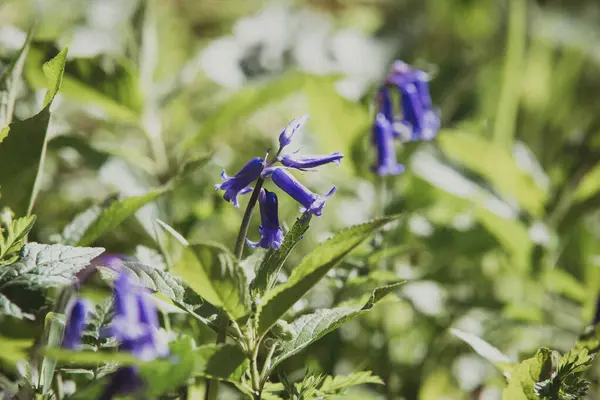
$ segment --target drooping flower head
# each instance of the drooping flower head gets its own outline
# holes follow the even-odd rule
[[[301,212],[318,216],[322,215],[322,209],[324,206],[327,199],[335,192],[336,188],[334,186],[325,196],[320,196],[312,192],[304,186],[283,168],[274,168],[271,176],[274,183],[303,206],[300,209]]]
[[[380,98],[379,104],[380,110],[388,119],[393,124],[399,121],[401,128],[399,133],[405,133],[409,140],[430,140],[435,137],[440,127],[439,109],[433,107],[429,89],[429,78],[427,73],[414,68],[407,64],[401,61],[396,61],[392,67],[385,83],[393,85],[400,93],[402,106],[401,118],[397,118],[388,110],[393,109],[391,100],[389,96],[389,92],[380,92],[379,96]]]
[[[283,155],[281,158],[281,162],[284,166],[304,171],[305,170],[318,167],[330,163],[340,164],[341,160],[344,156],[339,152],[334,152],[334,153],[323,155],[299,155],[295,154],[289,155]]]
[[[63,338],[62,347],[69,349],[77,349],[81,343],[82,334],[87,322],[87,317],[90,310],[90,306],[86,300],[78,298],[73,303],[68,314]]]
[[[271,248],[275,250],[279,249],[284,239],[283,231],[279,223],[278,210],[278,200],[276,194],[265,189],[262,189],[258,199],[261,217],[261,225],[259,228],[259,232],[262,239],[258,242],[253,242],[246,240],[249,246],[254,248],[258,247],[267,248]]]
[[[121,272],[114,284],[115,315],[107,333],[119,341],[121,349],[130,352],[135,356],[145,361],[167,355],[168,351],[167,345],[159,338],[157,310],[151,302],[147,289],[133,282],[126,272]]]
[[[373,127],[373,132],[372,141],[377,153],[376,163],[373,167],[376,173],[381,176],[392,175],[398,175],[404,171],[404,166],[398,163],[396,157],[395,145],[393,139],[393,129],[390,121],[382,114],[378,112]]]
[[[239,207],[237,196],[240,194],[246,194],[253,190],[249,186],[254,180],[258,179],[264,168],[264,162],[261,158],[257,157],[250,160],[234,177],[228,177],[224,169],[222,172],[221,177],[224,182],[214,186],[215,190],[225,190],[224,199],[231,202],[235,207]]]
[[[301,130],[309,118],[309,115],[303,115],[292,120],[281,133],[279,137],[279,143],[281,148],[282,148],[290,144],[295,133]]]

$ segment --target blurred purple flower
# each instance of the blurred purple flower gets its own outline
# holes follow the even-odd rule
[[[258,199],[259,203],[261,218],[261,226],[259,226],[259,232],[262,239],[258,242],[253,242],[247,239],[246,240],[249,246],[254,248],[258,247],[267,248],[271,248],[275,250],[279,249],[284,239],[283,231],[279,223],[278,210],[278,200],[276,194],[267,190],[262,189]]]
[[[280,148],[282,148],[290,144],[295,133],[301,130],[309,118],[308,114],[292,119],[288,125],[284,129],[279,136],[279,140]]]
[[[282,168],[274,168],[271,176],[274,183],[280,188],[302,205],[300,211],[304,213],[311,214],[318,216],[322,215],[322,209],[327,199],[335,192],[336,188],[334,186],[325,196],[320,196],[312,192],[304,186],[289,173]]]
[[[261,158],[257,157],[250,160],[234,177],[228,177],[224,169],[222,172],[221,177],[224,182],[214,186],[215,190],[225,190],[224,199],[231,202],[235,207],[239,207],[237,196],[240,194],[245,194],[251,192],[252,188],[248,186],[260,176],[264,168],[264,162]]]
[[[380,94],[380,110],[393,125],[398,120],[405,130],[409,140],[413,141],[420,140],[432,140],[436,135],[440,127],[440,123],[439,108],[433,107],[429,90],[428,75],[423,71],[416,69],[401,61],[396,61],[392,67],[390,73],[385,82],[394,86],[400,92],[402,107],[402,118],[395,118],[389,110],[394,108],[388,94],[387,99]],[[398,131],[393,134],[397,135]]]
[[[138,375],[138,367],[121,367],[112,376],[110,381],[99,398],[99,400],[109,400],[114,398],[115,396],[127,394],[135,392],[143,386],[143,381]]]
[[[145,361],[167,355],[169,347],[158,336],[159,325],[156,308],[150,301],[149,290],[133,282],[127,273],[121,272],[114,284],[115,314],[111,324],[103,334],[113,336],[120,342],[120,348]]]
[[[87,322],[87,318],[90,308],[86,300],[79,298],[74,301],[67,319],[63,338],[62,347],[69,349],[77,349],[81,343],[82,334]]]
[[[298,155],[294,154],[290,155],[285,155],[281,157],[281,162],[284,166],[300,170],[304,170],[321,166],[332,162],[339,165],[341,160],[344,156],[339,152],[335,152],[330,154],[324,155]]]
[[[381,176],[392,175],[398,175],[404,171],[404,166],[397,163],[396,156],[395,145],[393,139],[393,129],[390,121],[382,114],[378,113],[374,122],[372,141],[376,149],[377,155],[376,165],[373,167],[376,173]]]

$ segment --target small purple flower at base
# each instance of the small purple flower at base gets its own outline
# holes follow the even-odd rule
[[[285,129],[281,133],[279,137],[279,143],[281,148],[282,148],[290,144],[295,133],[301,130],[309,118],[308,114],[292,119]]]
[[[332,162],[338,165],[341,163],[341,159],[345,156],[338,152],[335,152],[330,154],[324,155],[285,155],[281,157],[281,162],[284,166],[304,171],[305,170],[318,167]]]
[[[377,153],[377,162],[374,168],[375,172],[380,176],[393,175],[398,175],[404,171],[404,166],[397,163],[395,147],[393,139],[391,122],[387,120],[383,114],[378,113],[373,127],[373,135],[372,139]]]
[[[248,186],[260,177],[265,165],[263,159],[256,157],[248,162],[234,177],[228,177],[224,169],[220,177],[225,181],[214,186],[215,190],[225,190],[224,199],[231,202],[235,207],[239,207],[237,196],[251,192],[252,188]]]
[[[253,242],[247,239],[245,240],[249,246],[254,248],[259,247],[266,248],[271,248],[275,250],[279,249],[284,239],[283,231],[279,223],[278,210],[278,200],[275,193],[262,189],[258,199],[259,203],[261,218],[261,225],[259,228],[259,232],[262,239],[258,242]]]
[[[90,309],[88,304],[85,300],[78,298],[72,305],[66,324],[63,338],[62,347],[69,349],[75,349],[79,347],[84,329],[87,323],[87,317]]]
[[[143,381],[138,375],[137,367],[121,367],[112,376],[110,381],[99,398],[99,400],[110,400],[119,395],[131,394],[143,387]]]
[[[377,107],[380,113],[382,113],[390,122],[395,120],[394,112],[393,103],[390,92],[389,87],[383,85],[379,90],[376,99]],[[399,134],[394,130],[394,136],[399,138]]]
[[[322,209],[327,199],[335,192],[336,188],[334,187],[325,196],[320,196],[312,192],[304,186],[289,173],[281,168],[275,168],[273,171],[271,176],[274,183],[280,188],[302,205],[300,211],[307,214],[312,214],[316,216],[322,216]]]

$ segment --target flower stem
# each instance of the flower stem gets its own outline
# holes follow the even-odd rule
[[[259,195],[264,182],[262,177],[257,180],[244,214],[240,227],[235,248],[235,255],[238,261],[242,259],[245,241],[247,234],[253,210],[258,200]],[[218,318],[217,344],[224,343],[226,339],[226,335],[229,324],[229,320],[227,316],[224,312],[220,312]],[[206,400],[216,400],[218,396],[219,388],[220,383],[218,379],[212,379],[207,382],[205,397]]]

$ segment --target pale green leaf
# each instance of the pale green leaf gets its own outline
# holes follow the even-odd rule
[[[264,335],[278,319],[279,319],[321,279],[350,252],[364,241],[376,230],[397,217],[389,217],[372,221],[364,224],[351,227],[342,231],[330,239],[320,244],[296,266],[287,282],[266,293],[262,300],[262,305],[258,312],[258,330],[260,335]]]
[[[584,303],[587,299],[586,289],[585,285],[580,282],[572,275],[562,269],[555,268],[547,270],[542,277],[542,282],[548,291],[562,295],[580,303]]]
[[[332,309],[321,309],[311,314],[304,315],[292,322],[289,326],[292,336],[290,340],[283,341],[277,351],[273,361],[273,366],[290,357],[339,327],[349,320],[354,318],[366,312],[372,308],[374,304],[380,300],[385,296],[399,287],[402,283],[397,283],[391,285],[380,287],[375,289],[366,304],[362,305],[340,307]]]
[[[501,351],[476,335],[456,329],[450,329],[451,334],[465,342],[471,346],[475,352],[487,360],[503,369],[505,365],[511,364],[512,362],[510,358],[502,353]]]
[[[0,128],[3,128],[0,132],[0,142],[2,142],[5,130],[8,135],[8,125],[12,120],[15,102],[23,68],[30,46],[32,35],[32,29],[30,29],[23,45],[16,56],[12,59],[10,63],[0,74]]]
[[[58,347],[61,345],[65,328],[66,320],[66,316],[62,314],[50,312],[46,315],[45,322],[45,346],[50,347]],[[51,390],[54,374],[56,367],[56,361],[50,357],[44,357],[40,374],[42,381],[43,394],[47,394]]]
[[[508,383],[503,392],[503,400],[537,400],[540,398],[535,394],[534,387],[535,383],[546,379],[550,377],[553,369],[553,365],[557,360],[557,353],[545,348],[539,349],[534,357],[524,360],[521,363],[505,369],[505,374],[508,380]]]
[[[230,344],[210,344],[198,347],[194,352],[196,364],[195,369],[195,373],[200,376],[232,382],[240,381],[248,366],[247,356],[240,350],[238,346]]]
[[[249,310],[249,294],[246,277],[242,268],[232,254],[221,245],[205,243],[207,244],[194,244],[184,249],[180,259],[173,268],[173,272],[181,277],[189,287],[205,300],[214,306],[222,309],[228,314],[230,318],[236,320],[246,315]]]
[[[300,240],[309,227],[311,217],[307,217],[298,219],[289,232],[287,233],[281,246],[278,250],[269,249],[261,264],[256,272],[256,276],[252,282],[251,287],[254,295],[262,296],[264,292],[274,286],[277,276],[283,265],[295,246]]]
[[[50,245],[35,243],[27,243],[22,250],[20,258],[17,262],[0,268],[0,287],[18,285],[37,287],[51,287],[71,284],[76,273],[87,266],[91,261],[105,250],[101,248],[89,248],[58,245]]]
[[[522,208],[534,216],[540,216],[544,211],[544,207],[548,197],[547,191],[538,185],[531,176],[518,167],[512,154],[502,148],[486,140],[481,136],[476,134],[453,131],[449,131],[438,135],[437,142],[448,157],[474,171],[490,182],[498,192],[510,199],[515,199]]]
[[[349,387],[365,384],[377,384],[382,385],[385,383],[377,376],[373,375],[371,371],[360,371],[362,372],[357,372],[344,376],[327,376],[319,388],[319,392],[326,394],[333,394]]]
[[[43,71],[48,83],[48,90],[44,98],[43,109],[50,105],[61,86],[63,78],[68,48],[66,46],[58,55],[43,65]]]
[[[112,202],[109,206],[101,211],[98,215],[85,229],[77,243],[80,246],[85,246],[92,243],[104,234],[116,228],[124,221],[142,207],[168,191],[168,188],[161,188],[149,192],[143,195],[130,197]],[[91,211],[86,216],[86,223],[89,217],[96,211]],[[70,229],[72,233],[76,229]]]
[[[0,336],[0,360],[3,360],[7,362],[9,366],[13,366],[19,361],[27,359],[27,351],[34,343],[34,339],[27,339],[13,338]]]

